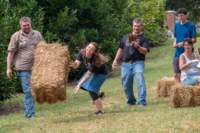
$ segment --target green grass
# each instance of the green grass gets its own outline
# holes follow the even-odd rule
[[[25,119],[23,116],[23,111],[5,116],[0,116],[0,133],[71,133],[200,133],[200,107],[190,108],[177,108],[177,109],[170,107],[167,98],[158,98],[156,94],[155,84],[158,79],[165,76],[173,76],[171,63],[173,55],[173,50],[170,45],[154,48],[153,47],[147,57],[145,75],[147,86],[147,92],[148,106],[144,107],[136,106],[127,106],[125,97],[121,85],[119,73],[116,77],[107,80],[102,87],[102,89],[106,94],[104,101],[104,108],[105,114],[101,116],[94,116],[93,113],[95,109],[87,93],[82,91],[76,95],[73,94],[70,86],[67,90],[68,95],[68,99],[64,102],[52,105],[44,104],[41,105],[37,104],[37,117],[33,119]],[[22,102],[22,96],[18,96],[10,100],[16,102]],[[137,94],[137,87],[134,88],[135,94]]]

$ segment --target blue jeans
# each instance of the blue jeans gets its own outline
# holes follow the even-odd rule
[[[19,71],[18,70],[17,75],[19,78],[21,82],[22,90],[23,88],[24,98],[24,113],[25,117],[28,117],[29,118],[35,115],[35,103],[31,92],[31,88],[30,81],[31,71]]]
[[[136,100],[134,96],[133,88],[134,78],[136,78],[138,91],[138,97],[137,104],[146,105],[146,88],[144,76],[144,61],[135,61],[137,62],[129,63],[122,63],[121,68],[121,75],[122,85],[126,95],[127,99],[127,104],[135,104]]]

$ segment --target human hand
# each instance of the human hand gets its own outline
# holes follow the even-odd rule
[[[192,64],[194,65],[198,65],[196,64],[200,63],[200,60],[196,59],[194,60],[192,60]]]
[[[132,34],[129,34],[129,42],[131,43],[136,41],[137,37],[137,34],[136,36],[133,32]]]
[[[112,70],[115,70],[117,68],[118,64],[116,60],[114,60],[112,64]]]
[[[180,42],[176,44],[176,47],[183,47],[183,42]]]
[[[74,61],[70,61],[69,63],[69,67],[73,69],[76,69],[77,67],[77,63]]]
[[[6,73],[9,80],[10,78],[11,80],[12,74],[12,69],[7,69]]]
[[[199,62],[199,60],[192,60],[188,62],[188,65],[195,64]]]
[[[186,64],[190,65],[194,62],[192,61],[190,61]]]
[[[138,39],[137,41],[133,43],[133,47],[137,49],[140,47]]]
[[[80,86],[78,84],[74,89],[74,94],[77,94],[80,88]]]

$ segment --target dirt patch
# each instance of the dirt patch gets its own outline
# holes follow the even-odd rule
[[[8,115],[12,113],[19,112],[22,110],[23,110],[23,108],[22,104],[18,103],[14,103],[10,104],[0,104],[0,116],[4,115]]]

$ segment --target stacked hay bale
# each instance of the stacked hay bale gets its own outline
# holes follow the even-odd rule
[[[31,82],[32,88],[32,93],[35,99],[38,103],[42,103],[46,102],[51,104],[60,101],[64,101],[66,98],[66,85],[68,73],[68,69],[69,57],[68,49],[67,48],[55,43],[53,44],[48,44],[44,42],[40,42],[37,46],[35,50],[35,54],[34,63],[32,70]]]
[[[195,86],[197,87],[193,88],[193,94],[194,102],[195,106],[200,106],[200,86]]]
[[[185,86],[179,85],[175,85],[171,88],[174,88],[171,90],[170,99],[170,105],[173,107],[184,107],[199,106],[200,104],[200,86]]]
[[[168,97],[170,94],[170,92],[172,88],[171,88],[174,84],[175,86],[175,81],[173,77],[165,77],[157,81],[157,95],[160,97]]]

